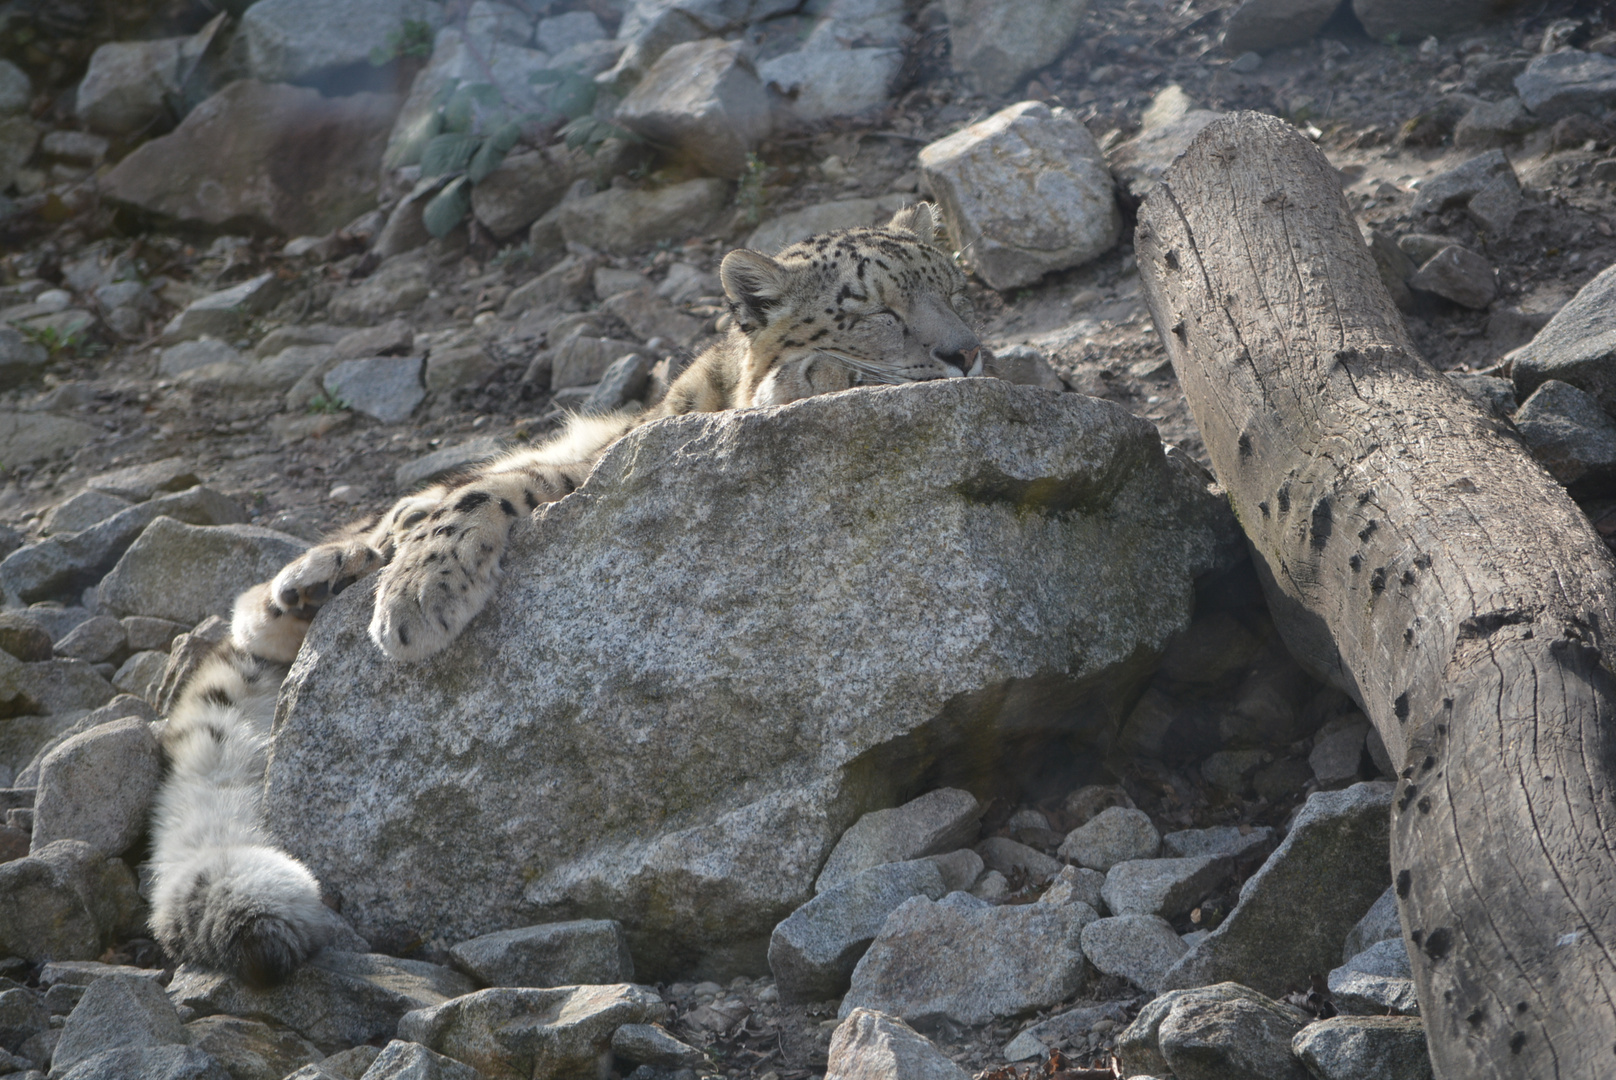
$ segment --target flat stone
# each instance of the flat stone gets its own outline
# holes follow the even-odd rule
[[[1134,984],[1152,992],[1159,991],[1164,973],[1189,950],[1165,919],[1150,914],[1122,914],[1096,920],[1083,928],[1080,940],[1085,957],[1102,973],[1126,979]]]
[[[245,37],[248,67],[254,77],[272,83],[300,83],[317,86],[323,78],[360,65],[368,65],[372,50],[388,50],[391,36],[398,34],[406,21],[422,22],[435,29],[443,20],[441,9],[425,0],[257,0],[242,17],[241,30]]]
[[[66,740],[45,758],[40,771],[31,844],[38,848],[62,839],[82,840],[110,856],[124,853],[145,830],[147,816],[163,772],[161,750],[149,724],[139,718],[107,723]]]
[[[99,980],[115,976],[120,976],[149,979],[161,984],[166,974],[162,968],[141,968],[129,965],[108,964],[95,961],[53,961],[45,964],[40,970],[39,983],[44,987],[59,985],[87,987]]]
[[[78,532],[101,522],[132,505],[130,501],[97,491],[82,491],[52,508],[42,523],[42,531],[47,535]]]
[[[330,340],[308,341],[287,339],[270,352],[277,352],[282,348],[299,345],[332,344],[332,357],[338,360],[360,359],[379,356],[405,356],[413,353],[414,333],[409,323],[402,319],[394,319],[381,325],[345,332],[332,327]],[[261,344],[260,355],[265,354]]]
[[[655,992],[632,983],[540,989],[495,988],[472,993],[406,1014],[397,1027],[399,1036],[448,1055],[492,1077],[544,1076],[562,1080],[595,1080],[602,1054],[609,1052],[613,1032],[623,1024],[649,1024],[665,1019],[666,1007]]]
[[[1433,1074],[1424,1026],[1419,1019],[1412,1017],[1354,1017],[1340,1016],[1308,1025],[1295,1035],[1292,1042],[1293,1052],[1319,1080],[1430,1080]]]
[[[62,714],[78,710],[96,709],[113,697],[111,686],[94,667],[80,660],[56,659],[24,664],[7,655],[0,655],[0,712],[15,716],[22,713]]]
[[[504,440],[494,436],[478,436],[454,446],[445,447],[400,465],[394,472],[395,487],[401,491],[412,491],[424,485],[494,458],[505,449]]]
[[[666,51],[617,107],[614,122],[684,158],[706,174],[735,179],[746,173],[749,154],[770,131],[769,101],[761,80],[740,43],[709,39],[676,45]]]
[[[853,1010],[836,1029],[832,1037],[824,1080],[968,1080],[969,1074],[951,1060],[934,1044],[898,1018],[874,1010],[859,1008]]]
[[[26,465],[65,455],[94,441],[105,433],[99,428],[68,418],[38,413],[17,413],[0,411],[0,460],[9,466]]]
[[[1160,835],[1145,813],[1136,809],[1114,806],[1103,811],[1067,835],[1058,852],[1061,858],[1095,870],[1108,871],[1116,864],[1127,861],[1153,858],[1160,849]]]
[[[20,549],[0,561],[0,586],[8,596],[27,602],[56,598],[73,598],[107,574],[141,534],[157,518],[166,517],[196,525],[221,525],[244,521],[246,514],[237,504],[207,487],[196,487],[186,491],[150,499],[78,533],[52,537]]]
[[[1277,842],[1273,828],[1265,826],[1217,826],[1204,829],[1185,830],[1166,834],[1162,837],[1161,854],[1166,857],[1175,858],[1202,856],[1225,856],[1238,859],[1267,854]]]
[[[487,986],[538,987],[626,982],[634,978],[633,963],[621,925],[613,920],[590,919],[538,925],[493,933],[458,944],[450,950],[451,960],[456,967]]]
[[[1416,272],[1408,281],[1409,287],[1440,296],[1472,309],[1485,309],[1497,294],[1496,271],[1485,258],[1459,245],[1450,245],[1442,250]]]
[[[225,338],[240,335],[248,317],[268,311],[282,294],[282,284],[273,272],[267,272],[233,286],[208,294],[190,303],[165,326],[161,337],[165,343],[174,344],[204,337]],[[177,375],[189,368],[226,359],[240,359],[232,348],[228,355],[219,350],[229,348],[221,341],[210,344],[211,353],[195,345],[189,350],[165,350],[158,372],[163,375]]]
[[[1221,42],[1224,51],[1232,56],[1250,51],[1268,52],[1311,40],[1340,6],[1332,0],[1243,0],[1228,16]]]
[[[1413,208],[1415,213],[1437,213],[1467,204],[1473,197],[1491,184],[1500,179],[1518,184],[1513,168],[1503,150],[1493,149],[1469,159],[1458,166],[1429,178],[1420,186]]]
[[[1508,354],[1512,377],[1522,400],[1549,379],[1565,382],[1591,395],[1607,413],[1616,408],[1616,265],[1607,267],[1584,285],[1571,300],[1552,315],[1531,341]]]
[[[348,223],[375,205],[382,148],[399,101],[390,95],[364,93],[327,99],[313,89],[245,80],[231,84],[193,109],[174,132],[146,142],[122,160],[99,181],[102,194],[109,199],[186,223],[213,226],[247,224],[291,236],[324,235]],[[278,163],[272,173],[262,172],[266,160]]]
[[[1164,985],[1171,987],[1204,986],[1215,981],[1232,980],[1281,994],[1296,986],[1305,986],[1311,973],[1329,971],[1338,959],[1341,941],[1390,883],[1389,822],[1393,784],[1380,781],[1356,784],[1340,792],[1321,792],[1310,795],[1280,847],[1242,887],[1238,904],[1214,932],[1167,973]],[[1297,921],[1295,913],[1308,911],[1308,919]]]
[[[1563,49],[1534,58],[1513,82],[1524,106],[1544,122],[1551,122],[1574,113],[1598,114],[1616,100],[1616,57],[1574,49]]]
[[[921,860],[876,866],[823,891],[775,927],[770,939],[768,959],[782,1002],[788,1004],[825,1000],[845,993],[855,967],[891,913],[911,897],[920,896],[939,901],[947,892],[941,873],[934,864]]]
[[[176,456],[93,475],[83,482],[84,490],[103,493],[136,502],[143,502],[161,494],[179,492],[196,486],[200,482],[194,466],[187,458]]]
[[[1099,917],[1091,908],[1077,901],[1069,904],[972,907],[915,897],[894,910],[856,968],[838,1015],[845,1019],[857,1007],[889,1013],[914,1024],[944,1019],[972,1026],[1054,1005],[1074,993],[1082,977],[1084,956],[1079,939],[1082,928]]]
[[[1147,914],[1176,918],[1187,913],[1231,876],[1234,869],[1233,861],[1225,856],[1199,856],[1171,859],[1143,859],[1117,863],[1108,870],[1102,893],[1106,905],[1113,914]]]
[[[120,615],[144,615],[194,626],[210,615],[229,616],[236,594],[271,577],[310,546],[305,540],[259,526],[237,524],[213,526],[190,525],[166,516],[153,521],[121,557],[99,586],[100,601]]]
[[[66,1022],[52,1058],[52,1072],[67,1072],[80,1062],[112,1049],[186,1045],[188,1041],[181,1019],[160,985],[148,979],[114,974],[95,981],[88,987]]]
[[[110,616],[93,616],[80,624],[55,644],[54,653],[64,658],[79,659],[91,664],[107,662],[127,651],[127,633],[119,620]]]
[[[618,1027],[611,1037],[611,1046],[614,1056],[629,1062],[671,1069],[698,1068],[707,1063],[707,1056],[704,1052],[677,1039],[659,1024],[625,1024]]]
[[[743,246],[772,255],[785,247],[821,233],[850,228],[884,224],[908,201],[902,196],[891,195],[882,197],[847,199],[817,204],[783,214],[766,221],[751,233]]]
[[[399,423],[407,419],[425,397],[426,390],[422,380],[424,360],[420,357],[373,357],[339,363],[326,374],[323,381],[326,391],[334,400],[385,423]]]
[[[1005,1060],[1013,1062],[1045,1057],[1049,1050],[1071,1040],[1085,1036],[1095,1024],[1102,1020],[1124,1027],[1129,1021],[1127,1009],[1124,1002],[1109,1002],[1101,1005],[1080,1007],[1056,1014],[1027,1027],[1005,1046],[1003,1054]]]
[[[1342,966],[1332,970],[1327,979],[1327,985],[1338,1007],[1343,1013],[1355,1015],[1385,1015],[1390,1014],[1414,1016],[1421,1015],[1416,986],[1411,978],[1375,975]]]
[[[343,952],[327,948],[297,970],[284,985],[269,991],[253,991],[231,976],[199,972],[182,966],[167,989],[171,1000],[202,1015],[221,1013],[272,1020],[289,1027],[327,1053],[378,1037],[392,1038],[402,1016],[413,1010],[436,1006],[471,993],[474,986],[466,977],[446,967],[382,955]]]
[[[642,190],[611,188],[590,196],[563,201],[558,208],[558,225],[565,241],[612,253],[629,253],[663,240],[676,240],[700,233],[711,226],[729,198],[728,185],[720,179],[700,178],[662,187]]]
[[[134,933],[143,923],[144,907],[136,891],[134,875],[122,861],[107,857],[82,841],[62,840],[33,850],[30,855],[0,865],[0,951],[37,963],[50,960],[88,960],[100,955],[114,941]]]
[[[1088,6],[1086,0],[1033,0],[945,0],[951,53],[955,69],[967,73],[978,88],[990,96],[1008,94],[1025,77],[1052,62],[1064,52],[1077,33]]]
[[[890,48],[810,49],[805,48],[766,61],[759,65],[758,74],[762,82],[788,99],[790,112],[799,120],[807,122],[855,115],[883,106],[891,100],[890,89],[902,68],[904,56],[902,49]]]
[[[1377,942],[1351,958],[1343,966],[1348,970],[1381,977],[1408,979],[1413,977],[1406,945],[1400,936]]]
[[[941,787],[900,806],[867,813],[842,834],[815,882],[815,893],[821,893],[875,866],[912,860],[957,848],[974,840],[984,808],[970,792]]]
[[[987,284],[1001,290],[1029,284],[1048,272],[1084,264],[1109,250],[1119,239],[1121,224],[1112,177],[1092,136],[1074,114],[1036,102],[1022,102],[923,148],[918,157],[924,181],[938,201],[952,242],[965,252],[967,265]]]
[[[1616,480],[1616,423],[1594,397],[1566,383],[1551,379],[1540,383],[1514,415],[1515,426],[1537,460],[1562,484],[1587,489],[1603,489]]]
[[[185,1025],[185,1036],[191,1044],[214,1059],[236,1080],[279,1080],[303,1065],[323,1060],[324,1056],[313,1044],[290,1030],[250,1019],[217,1015],[194,1020]]]

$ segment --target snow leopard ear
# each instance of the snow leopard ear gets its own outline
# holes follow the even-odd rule
[[[752,332],[762,327],[769,312],[785,295],[789,276],[788,271],[772,258],[749,249],[737,249],[725,255],[720,268],[720,278],[735,322],[743,332]]]
[[[886,226],[890,229],[910,232],[924,242],[939,247],[943,247],[942,226],[940,217],[934,204],[923,202],[900,209]]]

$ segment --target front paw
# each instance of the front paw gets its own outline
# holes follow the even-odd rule
[[[389,658],[402,661],[418,661],[444,650],[482,608],[493,591],[493,575],[481,582],[451,561],[435,560],[410,566],[396,562],[389,566],[378,583],[373,617],[369,628],[370,636]]]
[[[318,544],[282,569],[270,585],[271,598],[283,611],[309,619],[316,609],[382,564],[382,555],[361,540],[351,539]]]

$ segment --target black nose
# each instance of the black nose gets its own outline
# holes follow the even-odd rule
[[[969,375],[976,364],[981,352],[980,343],[972,341],[967,347],[955,347],[939,346],[932,349],[932,355],[935,360],[955,368],[963,375]]]

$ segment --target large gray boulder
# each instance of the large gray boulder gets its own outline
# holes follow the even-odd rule
[[[0,953],[36,962],[55,960],[90,960],[100,955],[112,942],[136,931],[144,919],[144,907],[136,890],[134,876],[127,865],[77,840],[60,840],[33,851],[27,856],[0,865]]]
[[[614,119],[621,126],[665,147],[707,174],[738,179],[748,168],[748,155],[770,131],[770,108],[767,93],[741,43],[711,39],[677,45],[666,52],[618,107]]]
[[[995,96],[1009,93],[1023,78],[1055,60],[1075,37],[1088,6],[1087,0],[946,0],[944,7],[948,18],[951,51],[954,67],[968,74],[983,92]]]
[[[840,837],[816,880],[816,892],[823,892],[865,871],[884,864],[903,862],[958,849],[974,841],[980,828],[978,821],[985,809],[970,792],[945,788],[931,791],[900,806],[867,813]]]
[[[933,1043],[896,1017],[863,1008],[854,1010],[837,1028],[832,1038],[825,1074],[826,1080],[968,1080],[969,1074],[951,1060]]]
[[[1285,840],[1241,889],[1239,902],[1222,924],[1168,971],[1162,983],[1168,988],[1195,987],[1231,980],[1276,996],[1308,983],[1310,975],[1334,969],[1345,936],[1373,905],[1390,882],[1389,831],[1393,784],[1380,781],[1355,784],[1343,791],[1315,793],[1308,798]]]
[[[1509,354],[1512,375],[1520,401],[1549,379],[1567,383],[1592,396],[1607,413],[1616,409],[1616,264],[1611,265],[1585,284],[1571,301],[1561,308],[1529,342]]]
[[[305,540],[255,525],[193,526],[162,516],[147,528],[102,581],[99,596],[104,604],[120,615],[139,615],[161,618],[188,625],[199,623],[210,615],[229,616],[237,593],[271,577],[309,547]]]
[[[111,856],[126,851],[144,830],[150,804],[162,775],[161,750],[149,723],[136,717],[105,724],[69,738],[44,758],[40,771],[31,844],[37,848],[61,839],[81,840]]]
[[[573,917],[613,917],[624,924],[641,978],[661,978],[705,960],[708,972],[761,973],[770,930],[805,901],[838,835],[861,814],[923,789],[924,777],[982,790],[1036,756],[1049,737],[1103,744],[1163,641],[1187,624],[1195,576],[1228,558],[1232,520],[1192,465],[1163,451],[1154,427],[1107,402],[980,379],[854,390],[774,408],[676,418],[636,430],[607,453],[586,485],[514,534],[499,595],[440,656],[412,666],[387,663],[367,636],[374,587],[361,582],[322,611],[284,690],[265,803],[272,830],[346,901],[344,911],[371,941],[422,939],[434,949],[496,930]]]
[[[1292,1042],[1293,1052],[1319,1080],[1429,1080],[1434,1075],[1422,1021],[1414,1017],[1384,1016],[1347,1017],[1340,1016],[1309,1025],[1296,1034]]]
[[[1031,101],[1018,103],[923,148],[918,156],[923,179],[942,210],[952,242],[965,253],[966,265],[989,286],[1002,290],[1029,284],[1048,272],[1080,265],[1102,255],[1117,243],[1121,227],[1114,182],[1097,144],[1081,121],[1071,112]]]
[[[98,980],[91,984],[68,1017],[52,1058],[53,1071],[67,1071],[77,1064],[105,1051],[123,1047],[143,1047],[188,1044],[189,1040],[178,1013],[161,986],[150,980],[122,974]]]

